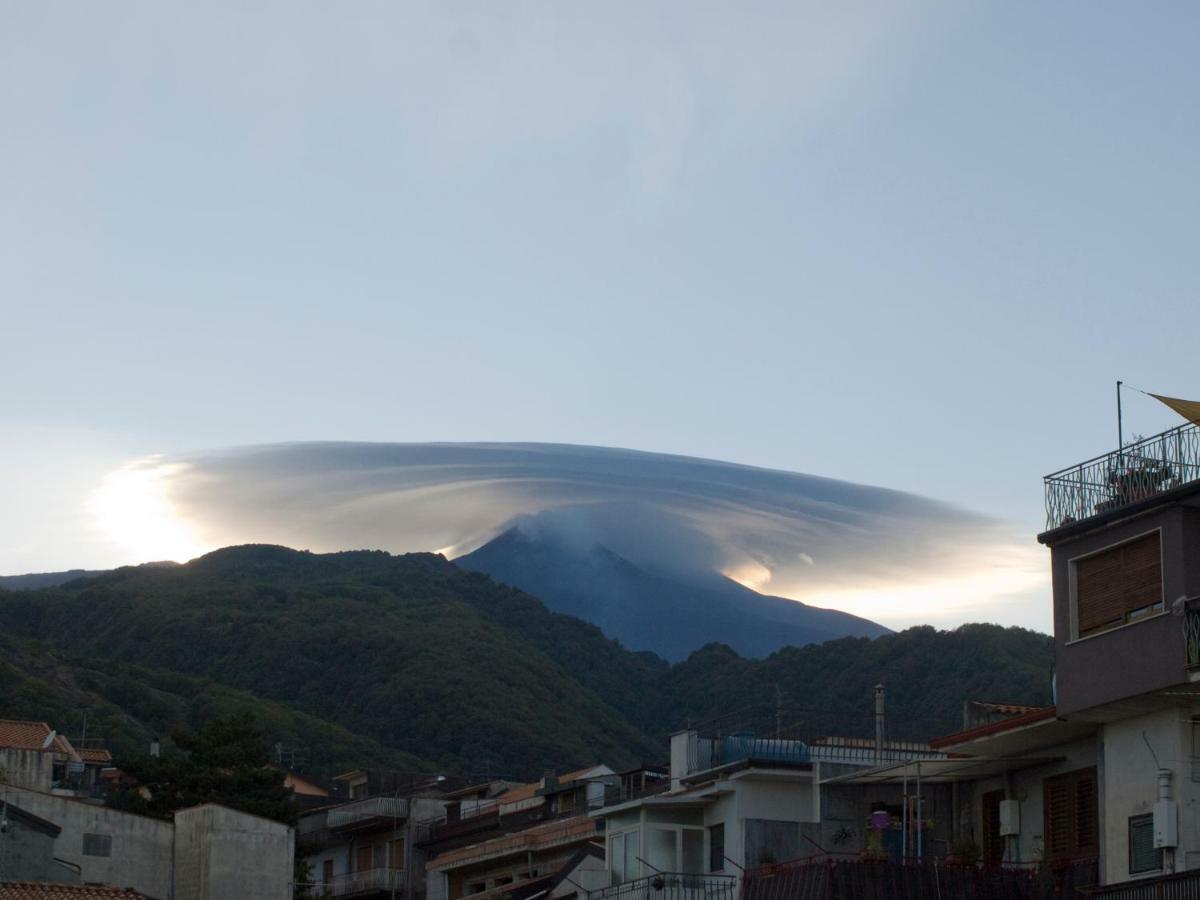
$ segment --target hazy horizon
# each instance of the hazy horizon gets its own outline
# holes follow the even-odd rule
[[[1114,380],[1177,397],[1200,397],[1191,361],[1200,272],[1191,241],[1200,190],[1196,177],[1199,6],[1173,3],[1146,10],[1117,2],[1008,5],[929,2],[564,4],[211,3],[194,9],[136,1],[115,6],[10,5],[0,37],[1,194],[4,413],[0,425],[0,573],[125,564],[172,538],[180,460],[213,459],[226,449],[322,439],[403,444],[483,440],[632,448],[884,487],[986,518],[1003,537],[969,583],[957,549],[945,572],[821,586],[825,599],[859,608],[887,595],[897,620],[978,618],[1049,627],[1049,560],[1034,538],[1043,527],[1042,475],[1115,448]],[[1125,399],[1125,433],[1152,434],[1176,423],[1173,414],[1131,390]],[[123,532],[97,519],[96,498],[124,476]],[[128,529],[151,536],[131,550]]]

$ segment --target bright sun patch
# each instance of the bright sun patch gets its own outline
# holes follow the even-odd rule
[[[188,466],[182,463],[166,463],[159,457],[149,457],[131,462],[106,475],[89,500],[88,508],[102,534],[106,539],[130,552],[137,561],[186,561],[202,554],[207,550],[188,523],[179,515],[168,496],[166,482]]]

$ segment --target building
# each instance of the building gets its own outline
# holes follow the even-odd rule
[[[859,823],[867,820],[877,798],[859,797],[856,789],[825,790],[824,781],[850,771],[867,771],[885,762],[918,758],[937,760],[945,755],[925,745],[884,740],[881,727],[875,739],[845,738],[781,727],[774,718],[770,722],[722,721],[678,732],[671,737],[669,779],[651,781],[647,790],[619,795],[591,814],[603,822],[607,888],[592,896],[624,895],[669,878],[698,894],[734,897],[742,871],[835,852],[858,852]],[[899,811],[899,791],[893,799]]]
[[[924,764],[924,791],[943,783],[952,788],[955,838],[973,845],[985,863],[1014,867],[1048,866],[1064,883],[1101,885],[1090,893],[1140,897],[1139,882],[1149,891],[1179,883],[1175,896],[1200,896],[1200,618],[1200,427],[1192,422],[1055,473],[1045,478],[1047,528],[1037,539],[1050,549],[1055,652],[1054,705],[1035,709],[976,704],[962,731],[930,742],[950,756],[946,763]],[[843,776],[842,784],[912,784],[913,764]]]
[[[71,741],[44,722],[21,720],[0,719],[0,769],[7,783],[36,790],[74,796],[99,796],[103,791],[105,774],[114,772],[111,753],[103,747],[76,748]]]
[[[210,803],[177,812],[170,821],[112,809],[78,797],[35,791],[10,785],[1,790],[9,821],[26,823],[0,832],[0,860],[15,858],[18,846],[25,857],[34,845],[45,847],[45,838],[54,828],[49,869],[53,881],[122,886],[157,900],[213,900],[233,896],[252,896],[280,900],[292,897],[294,834],[289,826]],[[21,880],[32,880],[38,871],[25,868]],[[41,837],[29,833],[41,830]]]
[[[511,895],[514,900],[538,894],[561,898],[591,891],[606,883],[603,859],[603,844],[596,820],[588,812],[604,805],[606,798],[618,791],[622,778],[610,768],[599,764],[561,775],[549,771],[540,781],[509,786],[498,793],[492,784],[461,791],[442,819],[426,823],[421,844],[428,855],[426,885],[429,900],[457,900],[462,897]]]
[[[314,893],[326,893],[334,897],[417,897],[425,894],[424,851],[415,846],[414,833],[418,821],[432,820],[443,814],[446,802],[435,795],[437,781],[426,776],[425,781],[405,784],[402,789],[420,791],[428,796],[401,796],[402,786],[363,771],[347,773],[335,779],[335,795],[354,798],[311,809],[301,814],[297,829],[298,848]],[[393,788],[390,795],[371,795],[372,789],[385,785]]]

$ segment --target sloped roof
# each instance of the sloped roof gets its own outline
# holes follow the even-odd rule
[[[78,748],[77,752],[81,759],[86,763],[95,763],[107,765],[113,763],[113,758],[111,752],[105,748]]]
[[[434,870],[450,868],[519,853],[534,852],[578,841],[584,841],[597,836],[596,821],[585,815],[554,821],[443,853],[427,863],[427,869]]]
[[[514,803],[530,799],[536,796],[541,785],[541,781],[519,785],[502,794],[497,799],[498,804],[505,804]],[[566,785],[579,779],[601,766],[598,765],[593,765],[556,777],[559,785]]]
[[[1055,718],[1056,714],[1056,706],[1029,708],[1024,712],[1001,720],[930,740],[929,745],[936,749],[954,746],[979,738],[1005,732]]]
[[[76,751],[64,735],[56,734],[49,747],[43,747],[47,739],[53,731],[47,723],[34,721],[0,719],[0,748],[10,748],[30,750],[51,750],[77,757]]]
[[[120,888],[92,885],[75,885],[52,883],[18,882],[0,882],[0,900],[150,900],[147,896],[128,888]]]

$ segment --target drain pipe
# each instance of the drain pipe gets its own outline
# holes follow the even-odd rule
[[[882,765],[884,748],[885,696],[885,686],[880,682],[874,687],[875,695],[875,743],[876,765]]]

